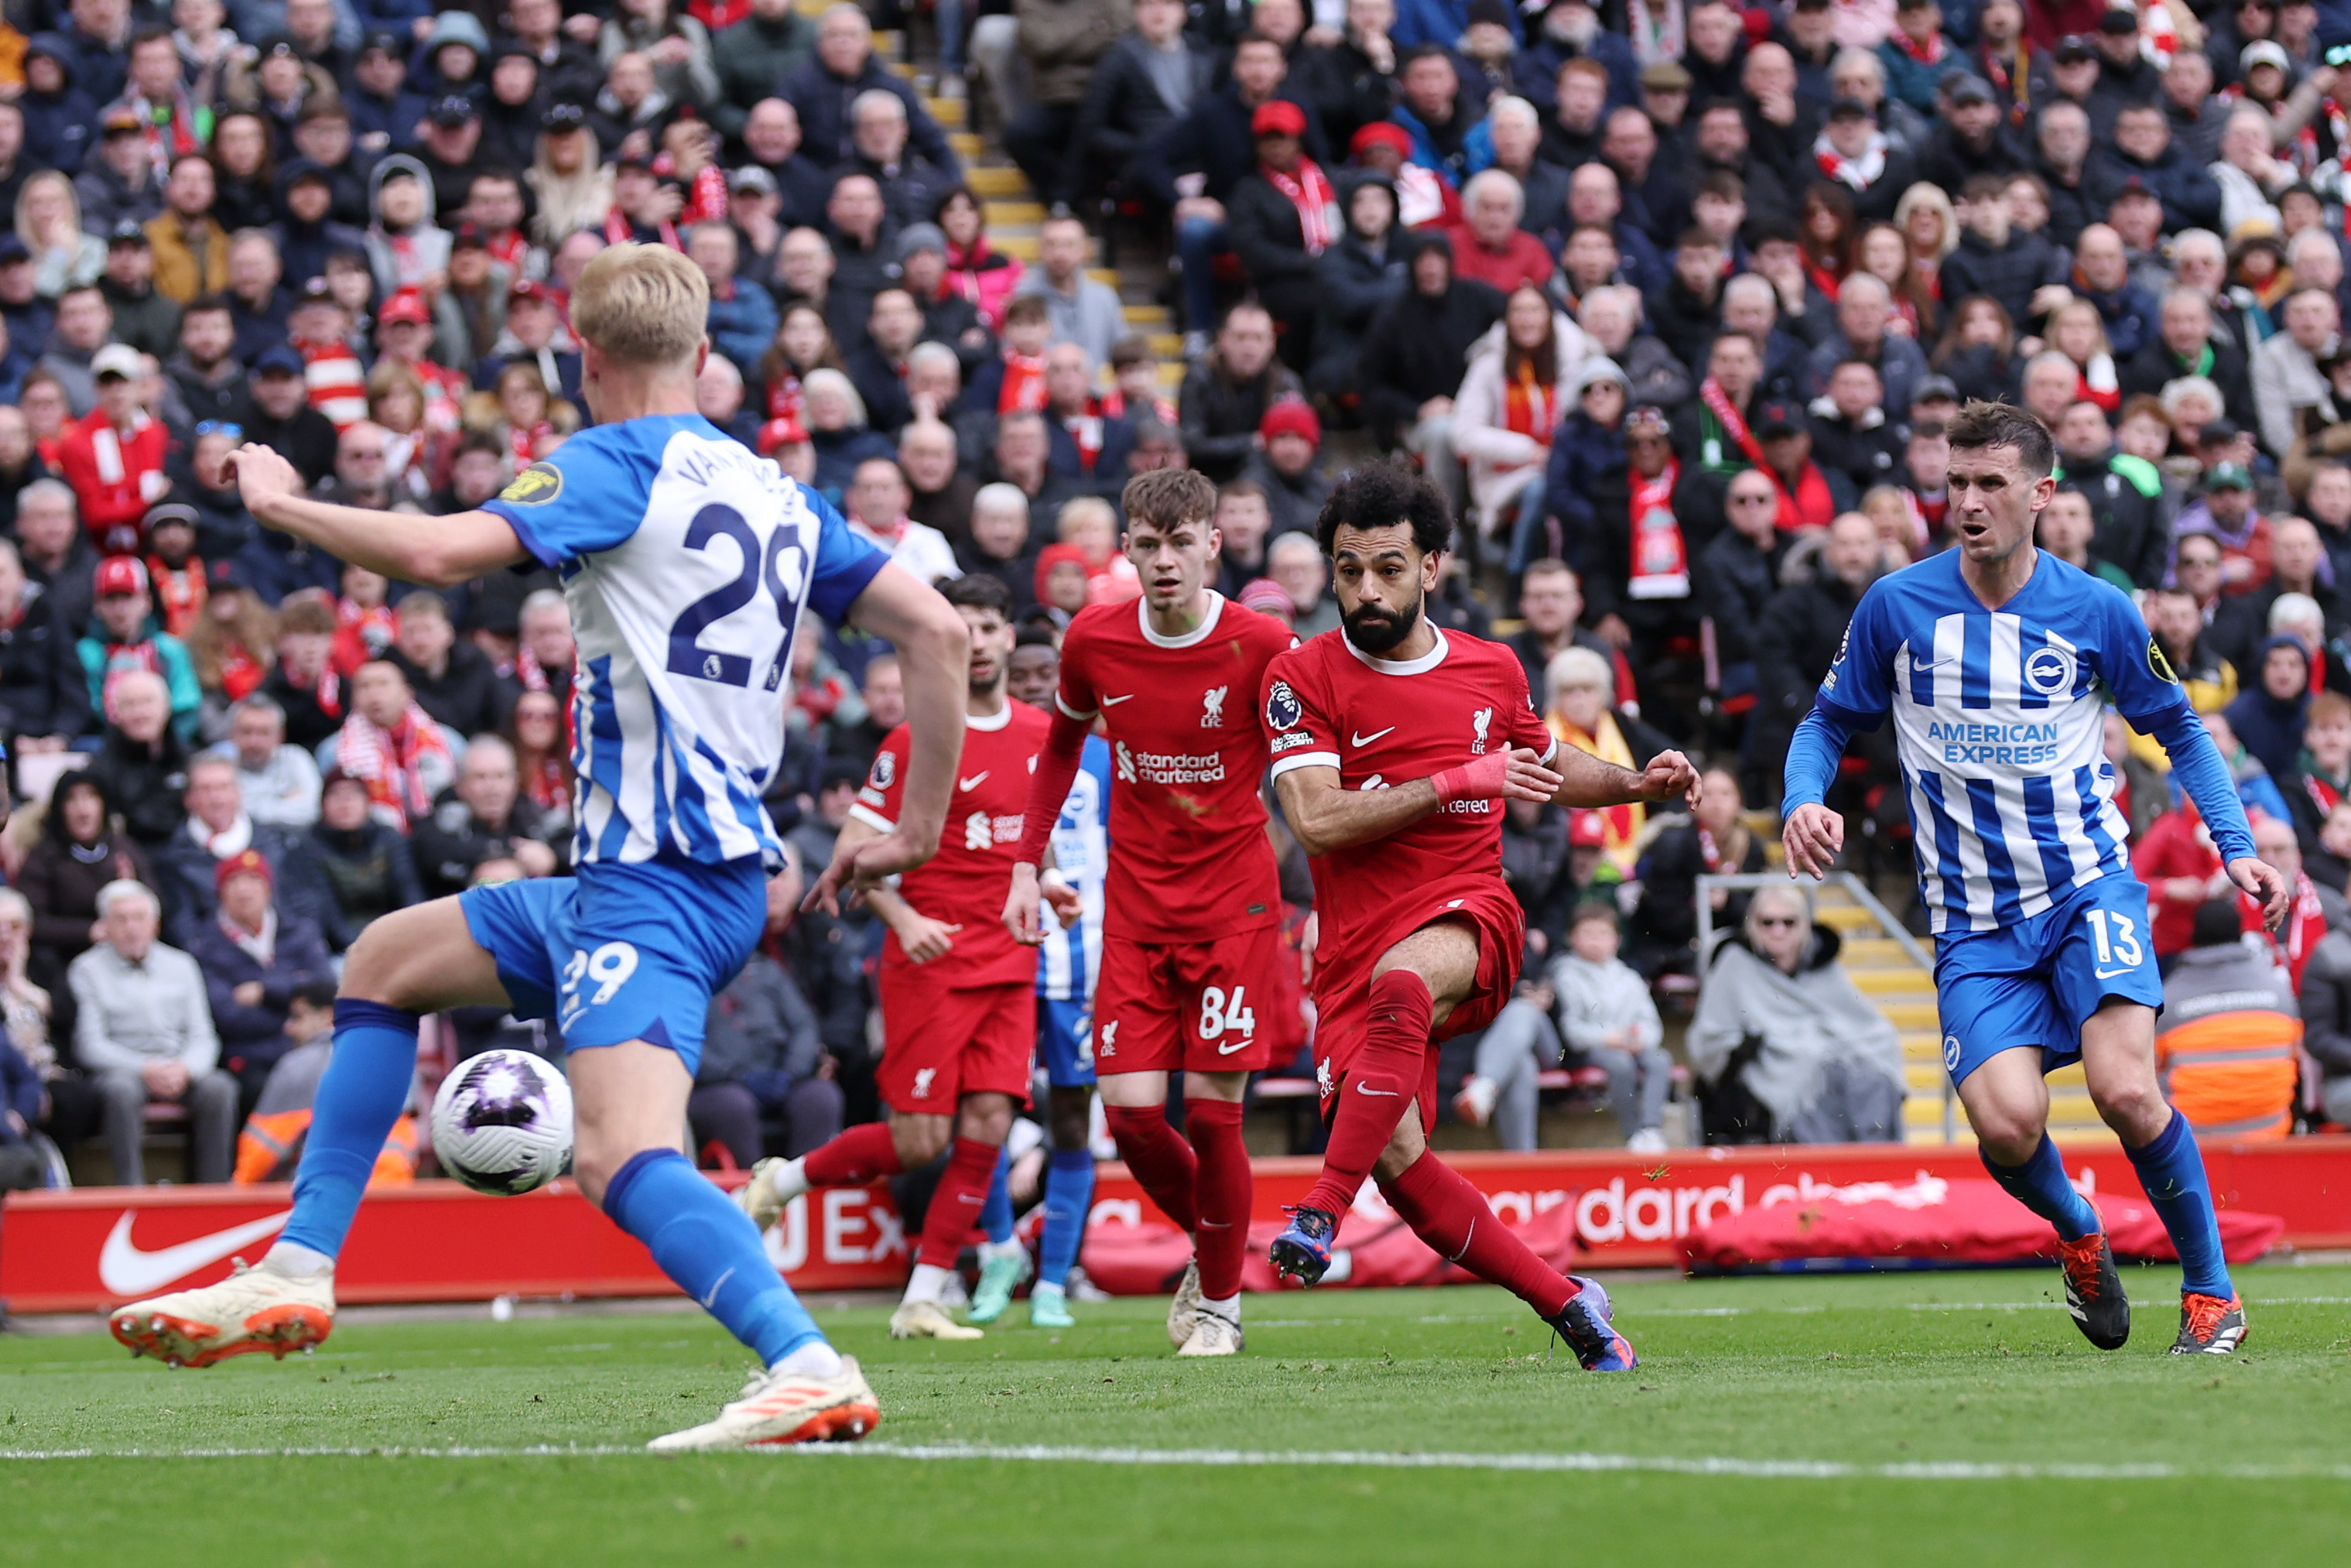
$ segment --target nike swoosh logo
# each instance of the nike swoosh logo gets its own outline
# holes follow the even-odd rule
[[[1364,1084],[1358,1083],[1358,1089],[1360,1093],[1380,1097],[1400,1097],[1400,1092],[1374,1090]]]
[[[2101,980],[2136,972],[2139,967],[2135,965],[2126,965],[2112,969],[2099,969],[2095,972],[2095,978]]]
[[[711,1309],[720,1291],[736,1270],[733,1267],[729,1267],[713,1284],[706,1294],[699,1299],[699,1303],[706,1312]]]
[[[1391,733],[1397,727],[1392,726],[1366,736],[1359,733],[1353,735],[1351,744],[1353,747],[1360,748],[1367,746]]]
[[[1930,674],[1937,666],[1937,661],[1917,659],[1914,656],[1911,666],[1915,674]]]
[[[959,779],[958,782],[960,790],[967,791],[974,789],[989,776],[990,770],[983,770],[981,774],[967,779]]]
[[[104,1241],[99,1261],[99,1281],[108,1293],[131,1300],[147,1295],[280,1230],[291,1217],[292,1209],[155,1250],[141,1249],[131,1238],[137,1210],[124,1210]]]
[[[1253,1040],[1245,1040],[1237,1044],[1229,1046],[1218,1045],[1217,1053],[1221,1056],[1227,1056],[1249,1048],[1254,1043]]]
[[[1123,703],[1132,699],[1137,694],[1128,694],[1123,695],[1113,696],[1104,695],[1100,698],[1101,706],[1105,708]]]

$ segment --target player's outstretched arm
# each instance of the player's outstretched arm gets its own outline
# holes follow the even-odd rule
[[[1552,800],[1566,808],[1604,807],[1636,802],[1656,802],[1682,797],[1693,810],[1698,803],[1701,790],[1698,772],[1679,750],[1660,751],[1638,772],[1618,767],[1562,743],[1554,752],[1552,765],[1562,779]]]
[[[271,448],[249,443],[230,455],[246,508],[265,526],[295,535],[342,559],[394,580],[436,588],[453,587],[526,559],[528,553],[509,522],[491,513],[478,510],[439,517],[338,506],[308,499],[300,473]]]
[[[1427,778],[1378,789],[1343,789],[1337,768],[1302,767],[1283,771],[1274,781],[1285,818],[1294,837],[1309,855],[1320,855],[1383,838],[1457,800],[1521,800],[1539,802],[1552,800],[1561,788],[1561,776],[1540,763],[1532,751],[1523,747],[1481,755],[1468,764]]]
[[[854,840],[843,830],[831,863],[813,883],[802,904],[837,913],[839,893],[845,888],[853,895],[872,888],[883,878],[922,864],[935,853],[948,809],[963,737],[968,658],[968,633],[962,616],[934,590],[894,564],[883,564],[850,611],[852,623],[890,642],[899,652],[911,743],[896,822],[891,832]]]

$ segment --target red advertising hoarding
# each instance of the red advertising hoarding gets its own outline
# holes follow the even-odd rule
[[[1642,1157],[1617,1151],[1456,1154],[1447,1156],[1485,1193],[1499,1218],[1517,1225],[1571,1205],[1582,1268],[1678,1266],[1678,1240],[1715,1218],[1870,1184],[1980,1178],[1982,1171],[1971,1150],[1878,1145],[1683,1150]],[[499,1295],[588,1297],[664,1294],[674,1291],[640,1245],[616,1228],[568,1182],[519,1198],[487,1198],[444,1181],[370,1193],[338,1267],[338,1297],[350,1303],[482,1301]],[[87,1311],[226,1274],[232,1257],[259,1258],[291,1209],[289,1187],[87,1188],[10,1195],[0,1213],[0,1297],[16,1312]],[[2207,1162],[2219,1205],[2279,1216],[2291,1248],[2351,1248],[2351,1136],[2208,1146]],[[801,1290],[894,1289],[909,1266],[906,1238],[885,1184],[810,1194],[768,1237],[769,1255]],[[1320,1166],[1311,1159],[1258,1160],[1255,1218],[1267,1221],[1306,1195]],[[2115,1144],[2068,1148],[2066,1167],[2089,1192],[2140,1195],[2129,1162]],[[1121,1166],[1102,1167],[1091,1227],[1164,1223]]]

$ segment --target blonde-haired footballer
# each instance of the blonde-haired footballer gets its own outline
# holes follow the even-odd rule
[[[288,1223],[263,1262],[220,1283],[131,1304],[113,1314],[114,1334],[135,1350],[199,1367],[244,1352],[300,1348],[326,1338],[334,1316],[333,1269],[375,1156],[408,1094],[421,1012],[485,1003],[559,1021],[578,1113],[576,1174],[584,1193],[649,1249],[664,1272],[761,1357],[762,1371],[714,1420],[653,1443],[672,1449],[859,1437],[879,1423],[877,1402],[854,1362],[835,1353],[765,1255],[757,1228],[677,1148],[710,997],[736,975],[763,932],[767,879],[783,859],[760,797],[782,752],[788,661],[803,608],[885,637],[901,653],[912,739],[896,831],[844,849],[810,894],[820,903],[920,864],[937,849],[962,737],[967,635],[959,614],[850,530],[832,507],[696,413],[694,381],[706,356],[707,287],[698,268],[666,247],[626,244],[604,250],[583,269],[571,299],[586,400],[597,421],[476,510],[434,519],[329,506],[306,498],[298,474],[274,450],[249,444],[234,455],[244,499],[257,519],[390,578],[444,587],[530,559],[560,573],[574,628],[575,877],[483,887],[380,918],[351,949],[338,1000],[334,1061],[320,1085]]]

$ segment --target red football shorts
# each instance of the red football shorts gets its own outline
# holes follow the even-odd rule
[[[1511,998],[1524,951],[1524,914],[1515,896],[1498,879],[1490,888],[1431,903],[1424,909],[1410,911],[1420,918],[1394,927],[1395,935],[1353,970],[1347,982],[1328,989],[1317,983],[1318,1020],[1314,1046],[1320,1108],[1328,1120],[1353,1056],[1363,1044],[1369,1019],[1370,964],[1412,931],[1445,920],[1466,921],[1478,937],[1479,957],[1469,990],[1435,1030],[1432,1039],[1438,1041],[1487,1028]],[[1433,1046],[1425,1053],[1418,1098],[1424,1132],[1436,1126],[1438,1052]],[[1318,961],[1318,983],[1325,974]]]
[[[883,967],[879,988],[884,1030],[884,1051],[875,1076],[881,1098],[893,1111],[910,1113],[954,1114],[961,1095],[979,1092],[1004,1092],[1024,1106],[1029,1098],[1032,1054],[1036,1034],[1034,981],[953,989],[940,988],[915,970]]]
[[[1094,1061],[1097,1076],[1151,1071],[1256,1071],[1269,1067],[1279,1028],[1272,1015],[1281,994],[1279,967],[1284,957],[1280,926],[1270,925],[1199,943],[1152,944],[1105,935],[1094,1007]]]

